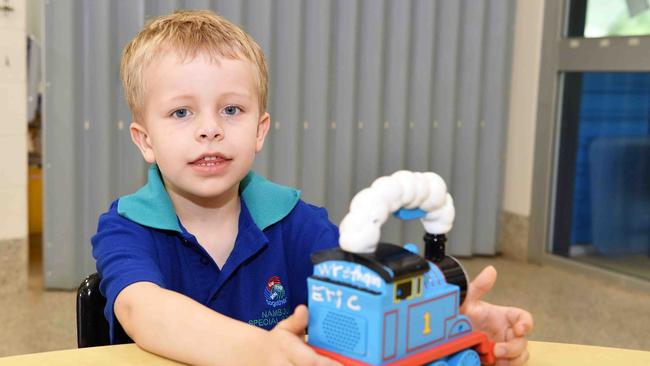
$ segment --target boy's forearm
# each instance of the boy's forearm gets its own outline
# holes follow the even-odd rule
[[[116,300],[115,313],[124,329],[139,346],[148,351],[176,360],[195,365],[210,365],[259,364],[260,353],[255,351],[251,352],[251,345],[263,343],[266,331],[224,316],[179,293],[163,289],[152,283],[140,282],[129,286],[122,291]]]

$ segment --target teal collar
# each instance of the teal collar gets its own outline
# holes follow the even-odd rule
[[[170,198],[165,188],[157,164],[152,164],[148,172],[148,182],[135,193],[121,197],[118,202],[118,213],[122,216],[141,225],[153,228],[181,232],[178,218]],[[262,230],[285,218],[298,202],[300,194],[299,190],[277,184],[267,180],[251,171],[240,183],[240,196],[245,203],[255,224]]]

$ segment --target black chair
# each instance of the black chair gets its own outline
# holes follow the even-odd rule
[[[100,278],[99,273],[94,273],[87,277],[81,284],[78,289],[77,294],[76,313],[77,317],[77,339],[79,348],[110,345],[109,330],[109,325],[103,313],[106,304],[106,300],[99,290]],[[119,323],[116,323],[115,332],[115,343],[133,343],[133,341],[128,337]]]

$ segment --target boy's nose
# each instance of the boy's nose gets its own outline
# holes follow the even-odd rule
[[[199,140],[214,140],[212,139],[221,140],[224,138],[224,132],[219,123],[213,122],[209,124],[205,124],[199,128],[197,132],[197,136]]]
[[[201,134],[200,137],[202,139],[215,139],[219,140],[224,136],[220,133],[212,133],[208,132],[208,133]]]

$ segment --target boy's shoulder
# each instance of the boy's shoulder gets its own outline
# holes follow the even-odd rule
[[[300,198],[300,190],[273,182],[251,171],[242,182],[240,186],[241,197],[254,221],[262,231],[278,222],[286,229],[304,231],[319,225],[334,226],[329,220],[326,209],[306,202]]]
[[[298,224],[323,220],[327,221],[327,214],[325,209],[312,205],[300,200],[300,190],[273,182],[251,171],[240,183],[240,195],[250,217],[257,227],[262,231],[277,223]],[[123,196],[113,202],[106,216],[135,223],[148,228],[182,232],[173,204],[165,188],[158,167],[154,164],[149,169],[147,183],[134,193]]]
[[[300,200],[300,190],[279,184],[271,181],[251,171],[247,175],[240,183],[240,195],[249,212],[251,217],[257,226],[262,230],[276,223],[284,220],[305,203]]]

